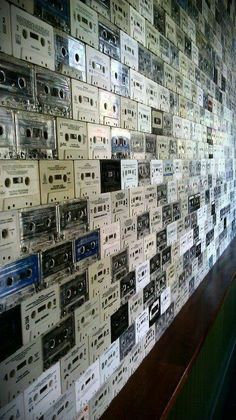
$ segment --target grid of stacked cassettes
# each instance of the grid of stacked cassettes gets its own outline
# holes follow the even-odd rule
[[[18,7],[2,0],[0,6],[0,317],[1,354],[0,375],[0,418],[6,420],[15,416],[19,419],[98,419],[168,326],[235,234],[234,100],[235,88],[231,20],[221,2],[158,0],[98,0],[53,2],[42,0],[13,1]]]

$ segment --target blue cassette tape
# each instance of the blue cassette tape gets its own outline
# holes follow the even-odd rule
[[[5,266],[0,269],[0,298],[4,298],[9,296],[21,290],[26,287],[31,285],[35,285],[39,284],[40,280],[40,276],[39,259],[38,254],[27,257]]]
[[[34,0],[34,15],[44,20],[55,27],[57,27],[68,33],[70,30],[70,13],[69,0],[65,0],[61,1],[54,0],[50,1],[46,0]]]
[[[100,254],[100,232],[98,231],[93,231],[75,240],[75,260],[78,265],[86,265],[88,262],[91,263],[91,260],[95,260],[99,258]]]

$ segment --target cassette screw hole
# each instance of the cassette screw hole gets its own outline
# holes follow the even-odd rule
[[[12,277],[8,277],[7,280],[7,286],[12,286],[13,282],[13,278]]]
[[[3,229],[2,232],[2,238],[5,239],[8,237],[8,229]]]
[[[18,80],[18,84],[20,88],[25,88],[26,87],[26,83],[24,78],[19,78]]]
[[[75,59],[77,63],[80,61],[80,58],[78,53],[75,54]]]

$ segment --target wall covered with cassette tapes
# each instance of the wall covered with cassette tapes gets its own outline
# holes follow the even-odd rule
[[[4,0],[0,4],[0,333],[1,340],[0,379],[0,419],[13,419],[98,419],[160,337],[235,235],[235,128],[234,124],[235,86],[234,11],[215,0],[87,0],[83,3],[79,1],[14,0],[11,4]]]

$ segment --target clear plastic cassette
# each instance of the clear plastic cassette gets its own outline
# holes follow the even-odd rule
[[[103,89],[110,90],[110,58],[106,55],[87,45],[86,48],[86,60],[87,78],[87,82],[95,86]]]
[[[128,33],[129,33],[130,23],[130,7],[128,3],[124,0],[118,1],[120,0],[111,0],[111,21],[116,25],[122,30]]]
[[[146,103],[146,80],[144,76],[136,71],[132,69],[130,69],[130,98],[134,100],[142,103]]]
[[[72,199],[74,198],[74,185],[73,166],[73,162],[67,160],[65,161],[53,161],[55,162],[41,161],[39,162],[40,176],[41,202],[43,204],[49,204],[49,203]]]
[[[97,125],[88,123],[87,128],[88,137],[88,141],[89,159],[110,159],[111,157],[111,148],[110,131],[110,127],[105,127],[102,125]]]
[[[57,137],[58,155],[59,159],[88,159],[87,128],[86,123],[78,121],[65,119],[61,118],[57,118]]]
[[[75,382],[75,387],[76,409],[76,413],[80,412],[86,404],[90,401],[94,394],[99,390],[100,386],[100,372],[99,359],[97,361],[90,365],[83,375]]]
[[[129,68],[125,65],[115,60],[111,59],[111,91],[117,94],[127,97],[129,96],[130,88],[129,72]]]
[[[76,309],[74,314],[75,318],[75,326],[76,340],[76,344],[78,344],[82,341],[88,338],[89,333],[96,331],[100,321],[100,315],[99,298],[93,298],[88,301],[81,307]]]
[[[120,110],[121,106],[120,101],[120,97],[116,94],[101,90],[99,90],[99,105],[100,123],[104,125],[108,125],[114,127],[119,127],[120,125]]]
[[[111,146],[112,158],[121,159],[129,158],[130,156],[130,132],[127,130],[119,128],[112,128],[111,131]]]
[[[121,246],[125,247],[130,245],[133,242],[131,241],[135,241],[137,237],[137,223],[136,218],[128,218],[128,217],[124,219],[121,224]]]
[[[60,305],[62,317],[74,311],[78,307],[82,306],[88,299],[88,280],[86,271],[82,272],[77,274],[77,273],[73,274],[65,279],[62,279],[59,283],[60,291],[59,289],[60,297]]]
[[[47,22],[53,26],[59,28],[65,32],[70,32],[70,5],[68,0],[62,2],[49,2],[46,0],[34,0],[34,14],[41,19]],[[30,13],[29,6],[27,3],[27,9]],[[27,0],[27,2],[32,3],[31,0]]]
[[[19,111],[15,115],[16,137],[17,157],[23,159],[51,159],[56,157],[57,153],[56,149],[55,128],[55,123],[53,117],[41,115],[37,115],[33,113],[28,113]]]
[[[111,222],[111,198],[110,193],[104,193],[99,195],[95,198],[90,200],[89,203],[89,215],[90,229],[94,229],[101,228],[105,225],[109,225]]]
[[[90,231],[85,235],[78,237],[75,241],[75,256],[76,266],[80,269],[84,269],[93,262],[99,259],[100,253],[100,235],[99,231]]]
[[[67,76],[69,76],[82,81],[86,81],[86,72],[85,49],[85,45],[81,42],[60,31],[54,31],[55,53],[55,70]]]
[[[98,92],[98,88],[94,86],[91,86],[85,83],[77,81],[72,78],[72,98],[73,118],[76,120],[81,120],[95,123],[99,123],[99,107]]]
[[[120,337],[119,339],[120,351],[120,360],[122,361],[128,354],[134,346],[136,341],[135,326],[135,325],[133,322],[127,329]]]
[[[132,159],[141,159],[139,160],[145,159],[145,138],[144,134],[140,132],[133,131],[131,132],[130,145],[130,151]]]
[[[124,189],[130,188],[134,188],[138,186],[138,165],[136,160],[123,159],[122,161],[121,159],[121,188]]]
[[[0,212],[0,266],[11,263],[13,260],[18,259],[20,255],[19,248],[19,230],[18,215],[16,211],[8,211],[6,212]]]
[[[145,45],[146,40],[145,25],[145,18],[142,16],[131,6],[130,9],[130,35],[141,44]]]
[[[70,118],[71,116],[71,92],[70,79],[65,76],[56,73],[52,73],[48,70],[40,69],[42,68],[37,67],[35,71],[36,95],[36,99],[37,103],[38,111],[46,114],[50,114],[63,117]]]
[[[55,246],[53,246],[42,251],[40,256],[41,258],[41,274],[42,278],[46,284],[54,281],[58,281],[61,278],[66,274],[70,274],[73,266],[74,258],[74,253],[73,244],[70,240],[66,242],[63,242]]]
[[[121,97],[121,127],[131,130],[137,130],[137,126],[138,118],[137,120],[138,113],[137,106],[137,102],[133,101],[133,100]]]
[[[66,355],[62,357],[60,361],[61,379],[62,392],[65,392],[69,389],[73,389],[73,385],[75,381],[79,378],[79,376],[83,374],[89,365],[89,358],[88,345],[87,340],[79,342],[79,344],[74,346]]]
[[[96,331],[90,333],[88,339],[89,356],[90,362],[91,363],[95,362],[108,348],[111,343],[110,327],[110,323],[108,322],[104,322],[100,323]]]
[[[110,0],[88,0],[91,7],[92,8],[100,14],[108,19],[110,19]]]
[[[112,58],[119,61],[120,59],[120,36],[119,29],[114,25],[110,22],[102,17],[99,17],[98,27],[99,39],[99,50],[103,53],[108,55]],[[106,0],[108,1],[106,2],[110,4],[110,0]],[[110,17],[109,15],[108,20]]]
[[[26,110],[30,111],[30,110],[34,111],[36,107],[35,106],[35,100],[34,77],[33,68],[25,63],[24,63],[19,60],[8,57],[1,54],[0,57],[0,104],[4,106],[9,106],[10,108],[14,108]]]
[[[14,128],[14,115],[12,111],[5,108],[0,108],[0,121],[1,119],[0,126],[0,159],[5,159],[17,157],[16,156],[15,131]]]
[[[1,194],[0,203],[0,209],[1,211],[13,209],[18,209],[22,207],[29,207],[41,204],[40,203],[38,172],[38,162],[25,161],[20,162],[8,161],[0,161],[0,196]]]
[[[83,234],[87,231],[88,225],[88,204],[87,200],[73,200],[67,201],[58,205],[59,231],[60,238],[65,239],[69,239],[79,235],[79,234]]]
[[[67,419],[68,420],[74,420],[76,415],[75,398],[75,393],[73,388],[61,395],[51,407],[44,413],[43,418],[52,419],[63,420]]]
[[[124,32],[122,30],[120,34],[121,40],[121,62],[126,65],[137,71],[138,69],[138,45],[137,41],[132,38]]]
[[[93,47],[98,49],[98,18],[97,13],[85,4],[78,0],[74,0],[70,2],[71,8],[71,35],[76,38],[87,43]]]
[[[7,54],[11,55],[12,53],[11,31],[10,16],[10,6],[8,2],[4,0],[1,1],[0,10],[0,23],[1,21],[0,28],[0,51]]]
[[[159,40],[160,56],[165,62],[169,64],[170,62],[170,43],[165,37],[160,34]]]
[[[151,128],[151,107],[148,106],[140,103],[138,103],[138,129],[139,131],[147,133],[151,133],[152,129]]]
[[[93,198],[99,194],[100,194],[100,168],[99,161],[95,160],[85,160],[83,161],[74,161],[75,188],[75,196],[78,197],[89,198],[89,199]]]
[[[6,405],[1,409],[0,410],[0,416],[1,420],[8,420],[11,418],[16,418],[19,420],[23,420],[25,419],[24,410],[24,406],[23,395],[22,393],[14,399],[9,403]]]

